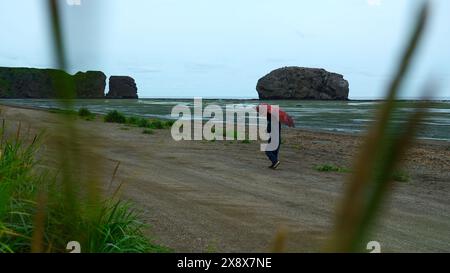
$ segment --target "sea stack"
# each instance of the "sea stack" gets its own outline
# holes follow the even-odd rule
[[[111,76],[109,80],[109,93],[107,94],[107,98],[116,99],[137,99],[138,97],[137,91],[138,91],[135,81],[133,78],[126,76]]]
[[[106,85],[106,76],[103,72],[99,71],[89,71],[85,72],[79,72],[74,75],[75,86],[76,94],[77,98],[86,99],[99,99],[104,98],[104,94]]]
[[[343,75],[326,71],[326,69],[297,67],[284,67],[273,71],[259,80],[256,87],[260,99],[264,99],[309,100],[348,100],[349,92],[349,85],[348,81],[344,79]]]

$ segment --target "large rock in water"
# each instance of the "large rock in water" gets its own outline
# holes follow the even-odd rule
[[[347,100],[349,93],[349,83],[342,75],[329,72],[323,69],[296,67],[285,67],[273,71],[259,80],[257,84],[257,89],[260,99],[297,99],[301,100],[305,99],[318,100]]]
[[[63,71],[54,69],[17,68],[12,68],[0,67],[0,98],[20,98],[51,99],[59,97],[63,94],[57,94],[57,90],[61,90],[61,83],[66,84],[73,88],[75,98],[104,98],[104,94],[106,82],[106,75],[102,72],[89,71],[85,73],[79,72],[73,76]]]
[[[138,90],[134,79],[130,77],[126,76],[111,76],[109,80],[109,93],[107,94],[107,98],[118,99],[137,99],[138,97],[137,90]]]

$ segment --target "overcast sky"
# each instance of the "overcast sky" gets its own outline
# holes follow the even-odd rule
[[[420,0],[203,0],[81,0],[81,6],[69,6],[66,0],[62,0],[66,40],[68,45],[71,71],[102,70],[108,75],[130,75],[136,79],[141,97],[224,97],[257,98],[255,87],[258,79],[274,69],[285,66],[319,67],[342,74],[350,81],[350,98],[381,98],[398,58],[400,51],[411,28],[411,23]],[[53,67],[48,31],[48,20],[44,0],[0,0],[0,66]],[[415,62],[415,67],[408,85],[401,95],[406,98],[419,97],[420,86],[427,77],[438,81],[441,87],[438,97],[450,97],[450,0],[434,0],[432,18],[425,41]]]

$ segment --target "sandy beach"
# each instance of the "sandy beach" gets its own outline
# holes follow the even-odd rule
[[[351,169],[352,159],[361,141],[359,136],[324,132],[315,132],[293,129],[283,129],[284,142],[281,149],[281,167],[275,171],[268,169],[269,162],[261,151],[258,143],[191,141],[176,142],[171,138],[169,130],[156,130],[154,135],[143,135],[142,129],[116,124],[104,123],[101,119],[86,121],[80,119],[76,123],[79,133],[78,142],[83,154],[99,163],[100,168],[93,175],[97,176],[107,191],[118,161],[120,165],[112,186],[123,184],[121,198],[132,200],[142,211],[146,221],[150,226],[148,233],[158,243],[171,248],[176,252],[264,252],[270,250],[271,243],[278,229],[283,228],[287,230],[287,252],[311,252],[321,250],[332,230],[336,206],[339,202],[347,173],[320,172],[315,169],[316,165],[331,164]],[[383,252],[449,252],[450,245],[450,142],[421,140],[409,152],[403,168],[411,177],[410,182],[397,182],[371,239],[381,243]],[[42,166],[58,168],[55,156],[61,134],[58,126],[61,122],[60,114],[40,110],[0,106],[2,118],[11,126],[16,126],[20,120],[22,128],[30,128],[31,132],[37,133],[45,129],[44,145],[41,152]]]

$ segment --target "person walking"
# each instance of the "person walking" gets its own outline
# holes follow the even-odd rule
[[[274,128],[279,131],[278,132],[278,143],[276,143],[277,147],[276,150],[270,151],[265,151],[266,154],[272,164],[268,167],[272,169],[276,169],[278,168],[280,164],[279,157],[279,153],[281,145],[281,122],[278,120],[275,122],[278,123],[278,127],[276,124]],[[268,113],[267,116],[267,133],[271,134],[272,136],[272,118],[270,113]],[[268,141],[268,143],[272,144],[272,137],[270,137]]]
[[[272,164],[268,167],[274,170],[278,168],[280,164],[279,157],[279,153],[281,145],[281,123],[285,124],[290,127],[295,127],[294,121],[285,111],[279,110],[278,116],[278,120],[274,121],[277,123],[274,127],[278,132],[278,136],[276,146],[277,148],[274,150],[270,150],[264,151]],[[275,139],[272,139],[273,134],[272,133],[272,106],[264,103],[256,107],[257,112],[259,113],[259,107],[262,106],[267,107],[267,128],[266,130],[271,136],[268,141],[269,144],[273,144],[272,141],[276,141]]]

